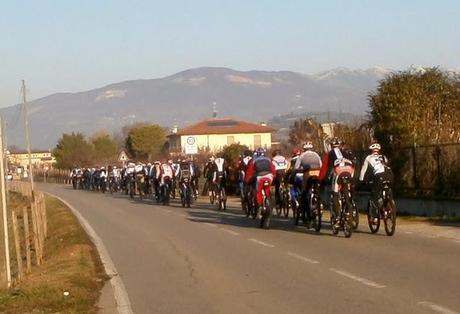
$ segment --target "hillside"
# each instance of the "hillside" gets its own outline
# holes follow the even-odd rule
[[[210,116],[215,101],[219,117],[229,116],[257,122],[267,121],[273,117],[291,113],[333,111],[363,115],[367,110],[367,95],[389,71],[376,67],[366,70],[355,70],[340,68],[311,75],[307,75],[288,71],[271,72],[263,71],[237,71],[226,68],[199,68],[187,70],[167,77],[155,79],[126,81],[83,92],[73,93],[58,93],[29,102],[33,146],[39,148],[52,148],[63,132],[81,131],[88,134],[101,129],[110,132],[119,131],[122,126],[138,121],[146,121],[158,123],[164,126],[178,125],[180,127]],[[6,117],[8,125],[8,143],[24,147],[24,136],[19,117],[20,107],[16,105],[1,110],[1,114]]]

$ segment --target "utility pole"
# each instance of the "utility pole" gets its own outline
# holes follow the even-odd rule
[[[22,80],[22,84],[23,104],[23,108],[24,121],[25,131],[27,150],[28,154],[29,174],[30,181],[32,194],[32,200],[33,202],[35,197],[34,188],[33,172],[32,167],[31,152],[30,131],[28,117],[27,105],[26,94],[26,89],[25,82],[26,81]]]
[[[6,198],[8,202],[9,196],[9,191],[8,186],[9,182],[8,177],[9,173],[8,162],[8,151],[7,146],[8,148],[7,139],[7,123],[5,119],[4,120],[2,116],[0,116],[0,122],[2,129],[2,133],[4,156],[4,164],[5,174],[7,179],[5,181],[6,187],[5,185],[6,191]]]
[[[1,118],[0,121],[0,169],[1,187],[2,209],[3,228],[4,242],[4,248],[5,252],[4,257],[5,257],[6,279],[8,289],[11,285],[11,269],[10,262],[9,245],[8,222],[7,218],[8,216],[7,212],[6,197],[6,188],[4,166],[4,156],[3,137],[2,132],[3,128],[3,124]],[[3,273],[1,276],[3,277]]]

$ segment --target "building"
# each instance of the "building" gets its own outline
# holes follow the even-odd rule
[[[213,118],[192,125],[182,129],[172,131],[174,132],[168,136],[171,151],[179,151],[183,152],[188,139],[192,137],[197,144],[199,150],[204,151],[215,152],[219,151],[226,146],[233,144],[247,145],[251,149],[255,149],[259,147],[270,148],[272,143],[272,133],[274,129],[264,124],[257,124],[234,119]]]
[[[31,151],[31,161],[33,166],[36,167],[41,168],[46,166],[51,167],[56,161],[55,157],[53,156],[51,152],[47,151]],[[19,167],[27,168],[29,163],[28,154],[27,152],[21,152],[7,152],[8,160],[9,164]]]

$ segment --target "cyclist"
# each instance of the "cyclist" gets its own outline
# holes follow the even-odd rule
[[[160,188],[162,192],[165,192],[164,187],[166,186],[168,187],[167,191],[171,191],[171,189],[172,183],[175,178],[174,174],[174,170],[172,166],[172,162],[171,160],[166,163],[167,162],[163,162],[160,167]],[[166,202],[169,200],[169,195],[163,194],[165,193],[161,193],[161,197],[162,197],[161,201]]]
[[[214,156],[211,156],[204,167],[203,172],[203,176],[205,179],[202,195],[206,195],[209,191],[209,195],[211,192],[212,184],[215,165],[214,160],[215,160]]]
[[[303,153],[298,157],[294,166],[293,173],[297,176],[301,175],[302,180],[301,191],[301,204],[302,220],[305,222],[310,220],[310,211],[307,200],[307,193],[311,185],[311,178],[310,176],[312,171],[318,171],[318,176],[320,170],[322,166],[322,162],[321,158],[317,152],[313,151],[313,144],[311,141],[307,141],[307,142],[303,144]]]
[[[246,203],[249,196],[250,190],[250,186],[248,186],[245,182],[245,178],[247,169],[250,162],[251,162],[253,153],[249,150],[245,150],[243,154],[238,166],[239,179],[239,183],[241,198],[243,209],[244,210],[247,205]]]
[[[292,174],[295,164],[301,153],[300,149],[296,148],[292,151],[291,159],[288,168],[286,172],[286,178],[290,185],[290,196],[292,201],[296,202],[298,198],[298,191],[300,191],[302,182],[302,178],[300,175],[298,176]]]
[[[227,174],[226,168],[226,164],[225,160],[220,153],[219,155],[214,161],[215,166],[213,168],[213,183],[215,184],[219,183],[223,188],[225,186]]]
[[[273,152],[272,158],[272,162],[275,168],[276,174],[276,175],[273,182],[275,186],[275,195],[276,205],[281,208],[281,201],[280,188],[281,184],[284,184],[284,179],[285,175],[288,165],[287,161],[285,157],[281,155],[281,153],[278,149]]]
[[[320,180],[323,181],[327,178],[331,178],[332,202],[331,207],[332,221],[334,222],[339,216],[339,178],[343,176],[348,176],[353,178],[354,174],[354,166],[352,161],[351,150],[343,150],[343,141],[336,137],[331,140],[331,150],[324,156],[320,176]]]
[[[266,150],[262,148],[258,148],[256,152],[256,157],[249,163],[246,174],[245,179],[245,184],[252,184],[253,186],[254,193],[256,197],[256,203],[258,206],[262,205],[263,197],[261,192],[262,188],[258,183],[263,179],[268,179],[271,185],[276,175],[275,167],[272,162],[270,158],[266,157]]]
[[[371,213],[372,217],[376,217],[377,215],[376,211],[378,207],[377,204],[377,199],[381,192],[382,188],[382,183],[385,181],[393,182],[393,174],[391,170],[388,165],[388,160],[386,156],[380,153],[381,147],[380,143],[374,143],[369,146],[371,152],[366,158],[361,169],[359,180],[363,182],[365,178],[367,182],[371,181],[373,182],[372,186],[371,201],[373,205],[371,208],[375,211]]]

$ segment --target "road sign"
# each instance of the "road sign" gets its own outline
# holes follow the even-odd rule
[[[125,151],[124,150],[120,152],[118,159],[119,162],[124,162],[128,161],[128,157]]]
[[[185,153],[189,155],[196,154],[198,154],[198,146],[196,138],[193,136],[189,136],[186,138],[185,149]]]

